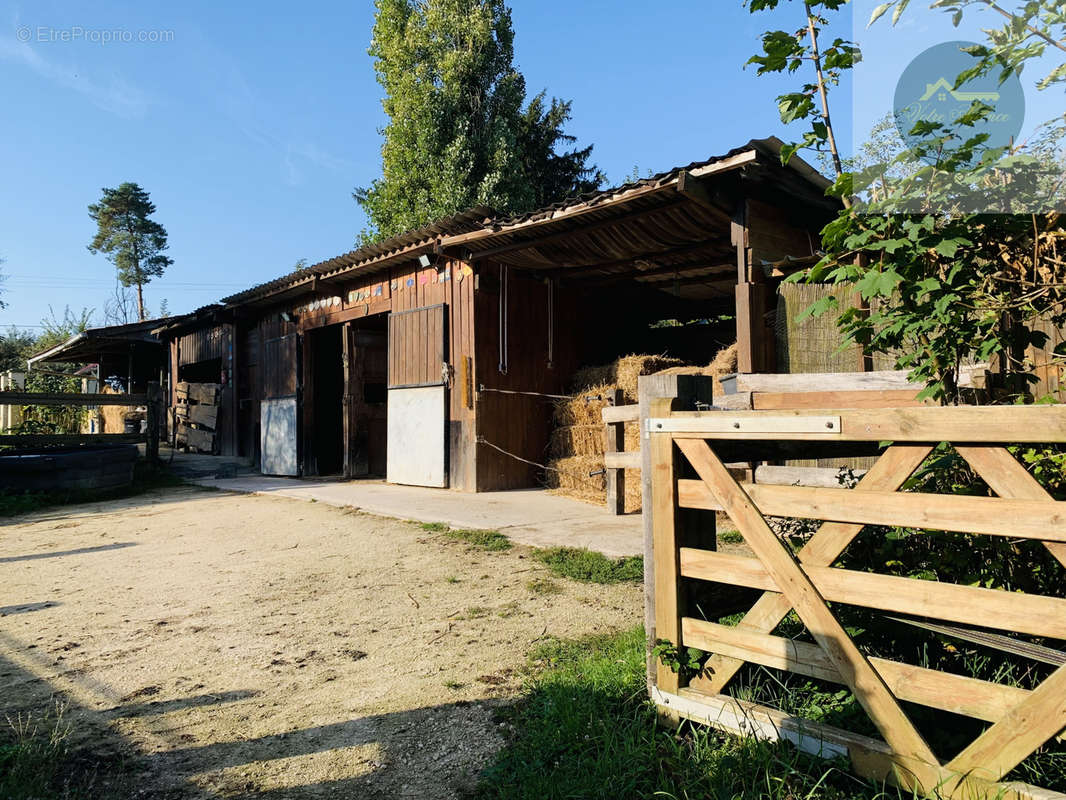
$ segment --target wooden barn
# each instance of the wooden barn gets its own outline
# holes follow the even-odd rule
[[[814,256],[818,231],[837,209],[824,194],[828,182],[801,159],[782,167],[779,140],[757,140],[720,156],[512,218],[498,218],[489,208],[476,208],[426,227],[354,251],[254,287],[172,322],[158,331],[169,347],[172,402],[178,381],[208,381],[223,384],[219,425],[222,453],[254,457],[268,475],[382,476],[393,482],[476,491],[536,486],[551,427],[551,395],[564,394],[578,366],[605,362],[631,352],[662,352],[704,364],[714,355],[714,341],[737,341],[741,372],[774,372],[776,287],[784,273]],[[673,326],[670,321],[698,318],[709,321],[700,328]]]

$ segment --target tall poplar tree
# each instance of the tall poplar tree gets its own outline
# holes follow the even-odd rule
[[[168,247],[166,230],[162,225],[149,217],[157,211],[147,192],[135,183],[125,182],[115,189],[103,188],[100,202],[88,206],[89,215],[97,224],[98,230],[88,248],[93,253],[103,252],[116,267],[118,280],[122,287],[137,287],[138,320],[143,321],[147,318],[143,294],[143,286],[163,273],[174,261],[163,253]]]
[[[370,50],[379,83],[385,91],[383,106],[389,120],[383,131],[383,176],[353,194],[367,214],[372,229],[361,234],[364,241],[391,236],[480,203],[502,212],[522,212],[601,185],[605,177],[588,161],[593,147],[573,148],[576,139],[562,130],[570,117],[571,103],[539,93],[527,103],[525,80],[515,67],[511,11],[502,0],[376,0],[377,11]]]

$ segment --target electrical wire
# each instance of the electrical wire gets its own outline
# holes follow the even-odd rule
[[[475,442],[489,447],[513,459],[548,471],[552,471],[561,474],[570,474],[580,476],[587,481],[591,476],[584,471],[564,469],[543,464],[524,458],[502,448],[490,442],[483,437],[480,436],[476,438]]]
[[[481,386],[478,391],[485,392],[490,392],[504,394],[529,396],[542,397],[552,399],[572,400],[575,396],[543,393],[537,392],[514,390],[508,390],[485,387]]]

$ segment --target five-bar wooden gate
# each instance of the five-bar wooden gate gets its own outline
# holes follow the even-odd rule
[[[1066,502],[1055,502],[1003,445],[1008,442],[1066,443],[1066,406],[1033,406],[729,412],[670,412],[670,400],[654,401],[643,423],[651,453],[653,557],[655,637],[679,647],[692,647],[711,653],[703,674],[687,683],[660,662],[651,691],[661,711],[733,731],[790,741],[809,753],[849,757],[857,773],[948,798],[995,797],[1062,798],[1066,796],[1022,784],[1001,782],[1005,775],[1066,727],[1066,666],[1060,666],[1033,691],[870,656],[858,649],[830,604],[839,603],[1056,639],[1066,639],[1066,599],[842,569],[832,565],[866,525],[893,526],[1038,540],[1066,567]],[[851,689],[883,737],[879,741],[729,697],[726,685],[747,662],[844,684]],[[723,465],[745,447],[769,456],[774,446],[798,442],[820,455],[891,443],[853,489],[743,484]],[[997,496],[975,497],[898,491],[938,442],[949,441]],[[900,705],[902,700],[986,721],[991,725],[951,760],[940,761]],[[690,598],[702,580],[762,590],[758,600],[735,627],[708,621]],[[755,558],[719,553],[706,547],[707,514],[724,511],[733,520]],[[769,527],[766,516],[821,520],[821,526],[798,552],[793,552]],[[776,627],[793,610],[815,643],[772,635]]]

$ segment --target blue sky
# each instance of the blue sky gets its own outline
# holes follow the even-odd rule
[[[149,191],[168,230],[174,266],[145,290],[151,311],[165,298],[172,313],[183,312],[286,272],[302,257],[312,263],[348,251],[365,220],[349,193],[379,175],[380,92],[367,51],[373,16],[372,1],[306,0],[302,3],[93,3],[38,1],[0,5],[0,87],[7,111],[0,133],[6,166],[0,200],[0,252],[8,278],[0,326],[37,324],[51,307],[95,308],[98,321],[114,285],[114,267],[85,249],[94,227],[85,210],[104,187],[135,180]],[[640,2],[636,0],[513,0],[516,58],[532,93],[542,88],[574,102],[570,132],[595,146],[594,160],[616,184],[634,168],[659,170],[726,151],[755,137],[787,134],[778,120],[774,97],[795,81],[757,77],[743,65],[767,27],[798,28],[798,3],[771,14],[750,15],[738,0]],[[850,141],[850,97],[841,91],[837,118],[842,142]],[[124,34],[135,41],[104,41]]]

